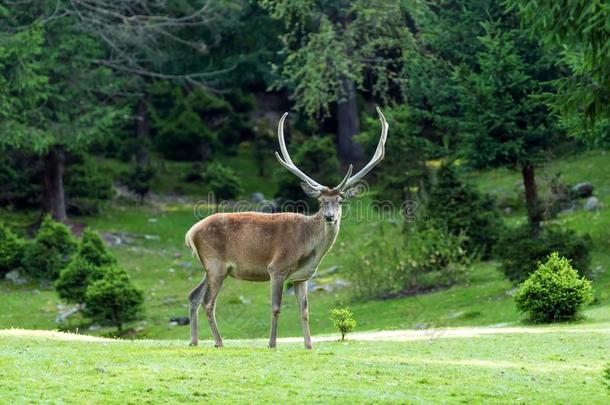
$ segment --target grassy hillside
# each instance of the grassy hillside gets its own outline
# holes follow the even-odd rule
[[[200,266],[183,244],[184,234],[189,227],[208,212],[208,208],[189,205],[153,203],[141,207],[130,203],[106,207],[100,216],[79,219],[98,231],[123,235],[127,243],[112,248],[121,263],[131,274],[136,284],[145,289],[146,319],[136,324],[130,333],[139,338],[172,339],[188,339],[188,326],[170,326],[170,317],[187,316],[186,294],[200,281],[202,273]],[[356,316],[359,330],[417,328],[472,325],[515,324],[522,318],[515,309],[511,294],[512,287],[499,272],[495,262],[480,262],[473,265],[468,284],[430,294],[389,300],[353,302],[347,288],[324,292],[312,292],[310,300],[311,329],[314,334],[333,332],[333,327],[328,317],[331,308],[348,304]],[[261,338],[267,335],[270,323],[269,288],[267,283],[249,283],[228,279],[221,293],[217,312],[221,331],[226,338]],[[53,290],[36,285],[15,286],[0,280],[0,298],[3,309],[0,313],[0,328],[58,328],[54,320],[61,302]],[[589,309],[587,322],[610,321],[610,309],[610,218],[607,209],[596,212],[577,211],[560,215],[558,220],[577,230],[590,232],[594,239],[593,265],[599,275],[595,283],[596,301]],[[358,220],[353,216],[346,216],[338,242],[322,264],[321,272],[338,265],[336,274],[318,279],[318,283],[336,279],[345,279],[351,270],[347,265],[347,259],[352,249],[382,229],[387,238],[398,233],[397,225],[386,222],[382,224],[374,220]],[[592,181],[596,188],[596,194],[602,202],[610,202],[610,174],[607,170],[608,156],[601,152],[591,152],[578,159],[563,159],[540,171],[542,189],[548,173],[563,170],[567,182]],[[472,180],[483,189],[501,196],[510,195],[519,179],[518,173],[498,170],[473,175]],[[301,332],[294,297],[286,295],[279,326],[280,336],[298,336]],[[30,224],[34,214],[2,213],[3,218],[14,224]],[[77,317],[61,327],[70,330],[86,328]],[[201,338],[210,338],[210,333],[206,322],[201,323]],[[520,213],[513,213],[506,218],[513,223],[521,220]],[[90,331],[84,333],[100,334],[112,330]],[[358,200],[365,207],[367,200]]]
[[[510,333],[489,334],[473,337],[450,337],[441,330],[414,341],[358,341],[317,343],[314,351],[304,351],[300,344],[280,342],[278,350],[265,349],[263,341],[229,341],[224,349],[186,347],[185,342],[148,340],[122,341],[44,332],[20,331],[0,331],[0,403],[58,402],[73,403],[166,403],[184,402],[227,403],[308,403],[315,402],[370,403],[375,402],[404,403],[457,402],[479,403],[492,401],[496,403],[607,403],[610,399],[610,391],[604,384],[603,369],[610,359],[607,349],[610,342],[610,323],[590,325],[587,330],[566,326],[546,328]]]

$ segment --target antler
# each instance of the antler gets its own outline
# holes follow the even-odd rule
[[[277,151],[275,153],[276,157],[281,164],[291,172],[305,182],[312,188],[318,191],[322,191],[328,188],[318,183],[309,177],[299,169],[296,166],[292,161],[287,150],[284,137],[283,125],[288,113],[286,112],[281,118],[278,125],[278,139],[282,156],[281,158]]]
[[[384,158],[384,150],[389,126],[379,107],[376,108],[379,115],[382,126],[382,133],[376,150],[372,158],[366,166],[353,176],[351,176],[353,165],[349,166],[346,176],[343,179],[334,189],[337,190],[345,190],[362,178],[375,166]],[[291,159],[287,150],[284,137],[283,125],[288,113],[284,113],[279,122],[278,127],[278,139],[282,156],[277,152],[275,152],[276,157],[282,165],[306,183],[312,188],[318,191],[322,191],[328,188],[316,182],[300,170],[296,166]]]
[[[369,172],[383,159],[385,151],[385,144],[387,137],[389,126],[380,108],[376,107],[382,126],[381,136],[375,152],[369,163],[353,176],[348,178],[341,182],[340,186],[336,186],[342,190],[349,188]],[[351,173],[351,165],[350,167],[349,173]]]

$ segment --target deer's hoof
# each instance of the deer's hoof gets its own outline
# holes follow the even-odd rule
[[[191,342],[190,341],[189,346],[194,347],[198,346],[198,342]]]

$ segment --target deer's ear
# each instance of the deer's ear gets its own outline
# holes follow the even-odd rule
[[[356,187],[351,187],[346,190],[341,192],[341,197],[345,199],[353,198],[359,196],[361,193],[361,189],[360,191],[359,187],[355,186]]]
[[[307,183],[303,182],[302,181],[301,186],[307,196],[311,198],[318,198],[321,194],[321,192],[309,186]]]

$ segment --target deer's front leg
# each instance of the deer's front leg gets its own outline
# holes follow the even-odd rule
[[[275,276],[271,276],[271,290],[272,312],[272,323],[269,344],[269,348],[276,348],[277,328],[277,324],[281,308],[281,304],[283,291],[283,286],[285,278],[284,276],[277,275]]]
[[[299,308],[300,315],[302,327],[304,338],[304,344],[306,349],[312,349],[312,345],[309,325],[308,306],[308,301],[307,292],[308,284],[307,280],[302,282],[295,282],[294,285],[295,295],[297,300],[297,304]]]

